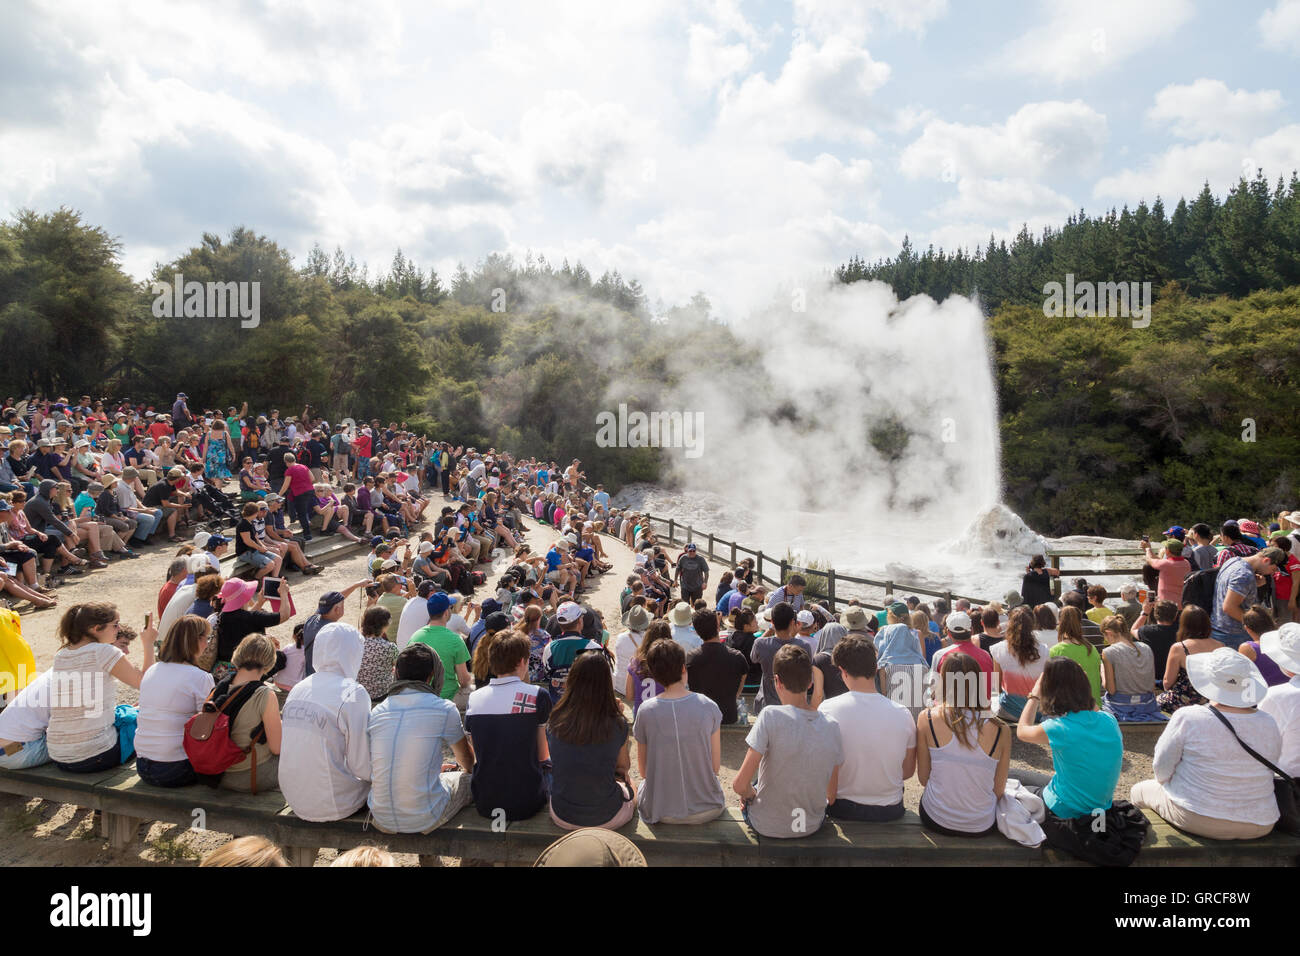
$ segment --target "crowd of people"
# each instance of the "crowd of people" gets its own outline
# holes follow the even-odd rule
[[[143,781],[163,788],[201,783],[248,793],[279,788],[298,817],[313,821],[342,820],[365,807],[380,833],[429,833],[472,804],[483,817],[519,821],[545,811],[560,829],[619,828],[638,816],[647,824],[701,825],[723,814],[721,727],[748,726],[745,756],[731,784],[748,824],[764,838],[797,838],[817,831],[825,818],[885,822],[903,816],[905,781],[919,779],[921,824],[941,834],[975,836],[997,831],[1004,800],[1039,809],[1047,839],[1129,805],[1115,798],[1123,752],[1120,721],[1168,721],[1157,743],[1152,779],[1133,785],[1128,799],[1189,832],[1225,840],[1265,835],[1279,819],[1269,762],[1300,771],[1300,623],[1295,622],[1300,514],[1264,535],[1252,520],[1169,528],[1158,554],[1144,539],[1144,586],[1126,585],[1113,605],[1104,587],[1078,579],[1057,598],[1044,556],[1031,560],[1017,589],[983,606],[910,597],[874,612],[855,600],[837,614],[798,573],[770,590],[747,560],[711,581],[711,566],[694,544],[664,546],[645,515],[614,509],[602,485],[588,486],[579,460],[566,465],[429,441],[392,424],[327,423],[307,407],[301,417],[249,416],[247,408],[192,414],[183,393],[169,411],[89,404],[5,408],[6,470],[0,472],[0,535],[17,565],[11,595],[42,608],[60,573],[160,534],[177,544],[185,524],[200,528],[175,557],[158,594],[157,621],[140,630],[141,666],[129,660],[134,634],[110,602],[82,602],[63,611],[55,661],[0,712],[0,766],[19,769],[51,761],[68,772],[98,772],[132,760]],[[364,578],[319,596],[312,613],[294,621],[287,570],[315,573],[306,542],[336,532],[369,549]],[[634,553],[614,628],[584,597],[594,578],[609,572],[614,541]],[[236,758],[217,765],[187,730],[203,712],[224,714]],[[1053,774],[1010,773],[1012,737],[1050,749]],[[114,680],[139,690],[139,706],[117,705]],[[343,620],[348,599],[361,593],[360,629]],[[550,547],[536,554],[526,535],[547,527]],[[221,563],[232,544],[240,578]],[[77,685],[75,704],[57,691]]]

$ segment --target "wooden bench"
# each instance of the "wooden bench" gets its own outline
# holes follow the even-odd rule
[[[141,822],[159,821],[241,835],[261,835],[284,847],[295,865],[312,866],[319,848],[347,849],[368,843],[386,846],[393,852],[419,854],[423,863],[435,863],[438,856],[508,865],[530,865],[545,847],[564,834],[543,811],[527,821],[512,822],[500,830],[470,807],[432,834],[385,834],[367,825],[365,810],[338,822],[314,823],[296,818],[278,790],[253,796],[199,785],[165,790],[141,782],[131,765],[96,774],[70,774],[48,765],[27,770],[0,770],[0,791],[98,810],[103,813],[103,833],[113,847],[128,848],[136,841]],[[738,810],[728,809],[719,820],[700,826],[647,825],[637,818],[619,831],[638,845],[651,865],[675,866],[772,865],[967,865],[972,866],[1083,865],[1052,850],[1024,848],[1000,836],[973,838],[949,837],[925,831],[913,810],[898,822],[881,824],[841,823],[828,818],[816,835],[790,840],[763,838],[745,826]],[[1153,824],[1136,865],[1296,865],[1300,860],[1300,837],[1278,834],[1252,841],[1213,841],[1185,834],[1147,812]]]

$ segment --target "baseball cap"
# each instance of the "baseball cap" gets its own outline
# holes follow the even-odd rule
[[[400,562],[394,558],[390,558],[382,562],[380,569],[385,571],[400,567]]]
[[[575,623],[580,620],[583,614],[583,610],[581,606],[574,602],[563,602],[557,610],[557,620],[562,624],[570,624]]]
[[[816,626],[816,619],[810,610],[804,610],[797,612],[796,619],[798,624],[805,627],[812,626]]]
[[[420,543],[418,551],[422,555],[431,553],[434,549],[433,542],[425,541]]]
[[[318,603],[318,613],[325,613],[344,601],[345,597],[341,592],[335,591],[329,591],[320,596]]]
[[[694,552],[697,550],[697,546],[692,542],[686,544],[685,550],[689,552]]]
[[[1185,540],[1186,531],[1182,526],[1174,525],[1163,532],[1163,536],[1169,538],[1174,538],[1181,541]]]
[[[510,628],[511,625],[509,617],[504,613],[500,611],[496,611],[489,614],[484,620],[486,631],[490,633],[495,633]]]
[[[437,591],[426,600],[426,607],[429,617],[439,617],[458,602],[459,598],[448,594],[444,591]]]
[[[213,534],[208,538],[207,545],[208,548],[214,548],[221,545],[230,543],[231,539],[220,534]]]
[[[887,610],[896,617],[903,617],[909,613],[909,609],[905,603],[899,601],[895,601],[888,606]]]
[[[285,500],[282,496],[276,493],[269,493],[262,500],[267,503],[273,503]]]
[[[369,544],[372,549],[377,547],[385,541],[382,535],[375,535],[370,539]]]
[[[949,632],[969,632],[971,628],[971,620],[968,614],[962,611],[956,611],[949,614],[945,620],[945,624]]]

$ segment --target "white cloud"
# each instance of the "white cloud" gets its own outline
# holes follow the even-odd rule
[[[860,43],[869,34],[873,21],[883,20],[902,30],[919,34],[932,21],[947,13],[947,0],[794,0],[794,20],[798,39],[805,35],[821,41],[837,35]]]
[[[1283,105],[1282,93],[1277,90],[1261,90],[1253,93],[1240,89],[1231,92],[1222,81],[1202,78],[1189,85],[1170,84],[1156,94],[1154,106],[1146,114],[1151,120],[1170,125],[1174,134],[1186,139],[1203,139],[1213,137],[1241,137],[1260,132],[1267,127]]]
[[[1300,167],[1300,124],[1292,124],[1253,140],[1233,143],[1221,139],[1209,140],[1190,145],[1177,145],[1153,157],[1140,169],[1128,169],[1102,178],[1094,185],[1093,196],[1101,198],[1112,198],[1133,204],[1139,199],[1152,200],[1158,194],[1170,202],[1181,196],[1192,198],[1207,180],[1215,193],[1221,195],[1243,178],[1252,178],[1259,167],[1273,180],[1280,174],[1285,178]]]
[[[725,80],[748,69],[753,59],[749,46],[742,42],[728,43],[720,33],[705,25],[695,24],[689,28],[689,48],[686,72],[687,80],[693,87],[709,92]]]
[[[1139,4],[1126,0],[1051,0],[1047,20],[1031,28],[1007,45],[991,64],[1000,72],[1042,77],[1059,83],[1115,69],[1124,60],[1168,38],[1190,19],[1194,9],[1191,0],[1147,0]]]
[[[910,179],[953,182],[960,178],[1000,176],[1039,177],[1047,175],[1071,174],[1091,168],[1100,160],[1108,135],[1107,118],[1079,99],[1070,102],[1052,101],[1025,104],[1004,122],[980,127],[937,120],[927,122],[920,136],[905,148],[900,158],[900,170]]]
[[[1004,232],[1018,230],[1021,224],[1030,223],[1033,228],[1049,224],[1057,225],[1075,209],[1073,202],[1045,185],[1022,179],[963,179],[958,184],[958,196],[942,203],[934,213],[942,220],[951,222],[1003,220],[1009,226]]]
[[[1276,4],[1260,16],[1258,24],[1263,44],[1267,47],[1295,55],[1300,48],[1300,0],[1279,0]]]
[[[764,74],[751,75],[737,88],[722,91],[719,124],[729,135],[745,140],[753,138],[773,142],[790,142],[814,137],[870,143],[876,138],[869,125],[883,120],[888,113],[876,100],[876,92],[886,83],[891,71],[887,64],[873,60],[867,50],[843,37],[832,37],[819,46],[809,43],[796,44],[776,81],[769,81]]]

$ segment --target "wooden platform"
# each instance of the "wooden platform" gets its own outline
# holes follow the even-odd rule
[[[138,839],[140,823],[159,821],[241,835],[262,835],[282,846],[296,865],[312,865],[320,848],[348,849],[363,844],[380,844],[395,852],[419,854],[427,864],[447,856],[504,865],[531,865],[544,848],[564,834],[543,811],[527,821],[512,822],[499,831],[471,806],[434,834],[387,835],[368,826],[365,810],[339,822],[313,823],[295,817],[278,790],[254,796],[197,785],[169,790],[142,783],[131,766],[96,774],[70,774],[48,765],[28,770],[0,770],[0,791],[103,811],[103,833],[115,848],[129,847]],[[934,834],[923,829],[916,814],[910,811],[898,822],[878,824],[842,823],[828,819],[813,836],[787,840],[760,837],[745,825],[738,810],[728,810],[717,821],[701,826],[644,825],[638,818],[619,831],[636,843],[652,866],[778,865],[783,866],[977,866],[1084,865],[1048,850],[1023,848],[1000,836],[965,839]],[[1252,841],[1212,841],[1182,833],[1148,812],[1153,824],[1136,866],[1206,865],[1293,866],[1300,862],[1300,838],[1279,834]]]

